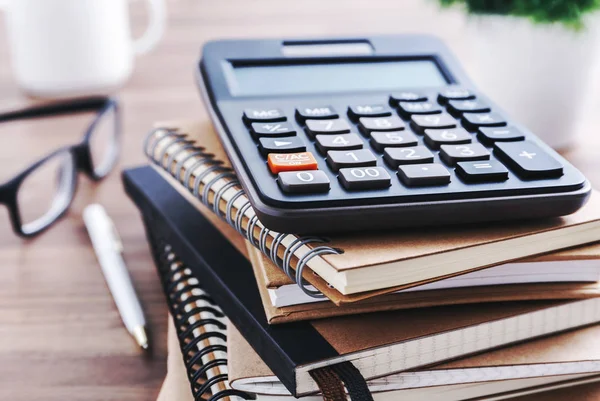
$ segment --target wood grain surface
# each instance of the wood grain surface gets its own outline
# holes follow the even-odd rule
[[[40,237],[29,241],[16,238],[10,229],[7,213],[0,212],[0,399],[16,401],[35,400],[108,400],[131,401],[155,399],[165,374],[167,311],[146,243],[139,215],[122,190],[119,170],[146,162],[140,149],[142,138],[154,121],[178,118],[208,119],[194,84],[194,69],[202,44],[209,39],[228,37],[244,38],[251,37],[346,35],[413,32],[426,32],[442,36],[470,71],[471,57],[463,17],[459,11],[440,11],[434,0],[344,0],[314,0],[292,1],[270,0],[168,0],[169,17],[166,37],[154,51],[138,59],[133,76],[118,94],[124,113],[124,151],[118,168],[101,184],[93,184],[81,176],[77,197],[68,216]],[[102,276],[81,219],[82,208],[92,202],[102,203],[114,219],[123,239],[126,259],[146,312],[152,337],[153,353],[143,356],[124,328]],[[78,141],[91,115],[0,125],[0,183],[55,148]],[[578,131],[579,141],[566,155],[585,172],[596,186],[600,186],[600,134],[600,67],[590,81],[589,96]],[[33,101],[21,93],[12,77],[4,19],[0,17],[0,104],[2,108],[28,104]],[[146,19],[144,2],[136,1],[131,6],[134,32],[142,32]]]

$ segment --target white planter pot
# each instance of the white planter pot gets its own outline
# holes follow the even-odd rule
[[[469,19],[467,31],[472,41],[473,78],[477,86],[512,117],[527,127],[551,146],[557,149],[568,147],[573,141],[579,112],[586,97],[588,79],[600,48],[596,26],[598,19],[594,17],[582,31],[571,30],[559,24],[547,25],[534,23],[524,18],[497,16],[475,16]]]

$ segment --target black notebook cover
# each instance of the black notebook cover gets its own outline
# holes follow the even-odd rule
[[[172,246],[174,252],[192,271],[230,320],[291,393],[297,395],[294,367],[340,356],[338,352],[307,322],[301,322],[272,326],[268,324],[250,262],[208,221],[155,171],[150,167],[141,167],[123,171],[123,180],[126,191],[147,220],[151,221],[154,228],[160,230],[161,237]]]

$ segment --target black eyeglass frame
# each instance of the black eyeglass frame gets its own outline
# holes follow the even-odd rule
[[[116,99],[109,97],[94,97],[36,106],[20,110],[0,113],[0,123],[12,121],[50,117],[96,111],[96,115],[86,130],[82,141],[74,145],[61,147],[29,166],[7,182],[0,185],[0,205],[5,205],[8,209],[13,231],[21,237],[33,237],[43,232],[64,215],[70,207],[77,188],[78,179],[78,173],[81,172],[94,181],[100,181],[108,175],[118,160],[121,135],[121,118],[119,105]],[[31,232],[24,232],[17,196],[19,189],[27,177],[46,162],[61,153],[66,152],[70,154],[74,163],[72,174],[72,185],[70,189],[70,198],[65,208],[43,227]],[[96,174],[93,163],[90,142],[95,129],[105,115],[110,112],[114,112],[115,126],[115,139],[116,145],[111,163],[103,174]]]

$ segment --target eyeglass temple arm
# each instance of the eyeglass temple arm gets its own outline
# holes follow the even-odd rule
[[[38,118],[65,114],[89,111],[95,111],[103,108],[112,101],[110,97],[91,97],[80,99],[44,104],[23,109],[0,113],[0,122],[4,122],[22,119]]]

